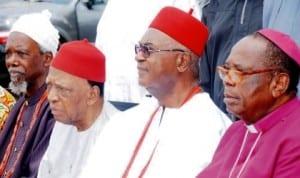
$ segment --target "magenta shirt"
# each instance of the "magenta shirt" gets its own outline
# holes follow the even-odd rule
[[[235,178],[239,177],[244,178],[261,178],[284,177],[292,178],[296,177],[300,177],[300,99],[295,98],[290,101],[266,116],[254,124],[252,129],[247,128],[245,124],[242,120],[234,123],[231,126],[226,132],[221,140],[215,153],[212,162],[202,171],[198,174],[197,178]]]

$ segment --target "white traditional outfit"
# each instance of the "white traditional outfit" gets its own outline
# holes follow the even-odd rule
[[[76,178],[79,174],[86,161],[86,159],[89,154],[91,149],[94,145],[96,139],[101,132],[104,126],[109,120],[112,115],[117,112],[116,108],[108,102],[105,103],[101,113],[98,117],[93,125],[87,130],[79,132],[75,126],[69,125],[64,124],[59,122],[56,122],[51,136],[49,146],[41,162],[38,175],[39,178]]]
[[[147,98],[137,106],[115,116],[103,131],[103,135],[100,136],[88,159],[86,166],[82,172],[81,178],[142,178],[186,178],[195,177],[199,170],[203,169],[211,161],[212,155],[223,133],[231,122],[229,118],[214,104],[207,93],[201,92],[201,88],[192,83],[186,88],[193,88],[180,105],[175,108],[169,108],[164,106],[160,106],[158,100],[154,98]],[[208,32],[205,26],[198,20],[191,15],[192,11],[187,13],[177,8],[168,6],[163,8],[153,20],[149,27],[161,31],[185,46],[198,56],[201,56],[206,41],[208,37]]]
[[[146,134],[143,142],[136,156],[136,158],[130,170],[128,177],[133,178],[137,178],[149,160],[150,162],[146,171],[143,177],[156,178],[165,178],[169,177],[176,178],[186,178],[193,177],[210,162],[213,153],[222,135],[231,122],[229,118],[220,110],[214,104],[207,93],[200,93],[195,95],[180,108],[164,108],[159,106],[154,98],[146,99],[139,105],[120,114],[115,115],[103,131],[91,153],[80,178],[104,177],[111,178],[120,178],[124,173],[125,169],[133,155],[134,149],[137,147],[138,141],[142,135],[145,127],[153,115],[153,120]],[[151,157],[152,151],[154,156]],[[157,112],[154,111],[158,108]]]
[[[102,87],[105,82],[105,55],[92,44],[86,40],[81,40],[64,43],[51,63],[49,75],[48,92],[49,93],[48,98],[51,109],[60,106],[54,104],[61,102],[61,95],[50,97],[56,94],[51,93],[51,86],[62,81],[51,78],[51,72],[52,68],[83,79],[95,86],[99,86],[99,98],[92,106],[92,101],[86,108],[88,114],[81,116],[80,120],[83,121],[85,118],[89,124],[89,121],[94,121],[89,127],[82,131],[73,125],[65,125],[57,121],[54,127],[50,140],[49,146],[40,164],[38,177],[43,178],[75,178],[79,175],[82,168],[84,166],[91,149],[94,145],[95,141],[110,118],[117,110],[112,104],[105,102],[101,105],[104,92]],[[59,115],[57,116],[53,111],[54,118],[58,119]]]

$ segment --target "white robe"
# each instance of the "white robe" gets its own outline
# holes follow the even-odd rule
[[[87,130],[80,132],[78,132],[76,127],[69,125],[63,124],[59,122],[56,122],[51,136],[48,148],[41,161],[38,174],[38,178],[75,178],[79,175],[81,170],[84,165],[92,147],[94,146],[96,139],[99,135],[103,128],[109,120],[112,115],[118,111],[111,104],[106,102],[103,107],[102,113],[98,117],[93,125]]]
[[[151,153],[156,143],[158,144],[152,159],[146,172],[144,178],[186,178],[195,177],[199,171],[206,167],[211,160],[216,147],[220,139],[224,132],[231,123],[230,119],[220,110],[214,104],[207,93],[200,93],[195,95],[180,108],[165,108],[164,114],[162,114],[162,106],[157,112],[147,134],[130,172],[129,178],[137,178],[141,170],[149,159]],[[80,178],[120,178],[123,174],[146,124],[150,118],[150,116],[158,106],[157,101],[152,97],[149,101],[142,101],[141,104],[122,113],[115,115],[107,126],[103,131],[91,153],[86,165],[82,172]]]

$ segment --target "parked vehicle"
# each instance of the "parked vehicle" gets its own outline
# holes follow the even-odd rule
[[[5,44],[7,40],[8,33],[10,29],[12,24],[16,21],[19,16],[26,13],[36,12],[40,12],[45,9],[48,9],[52,14],[51,20],[55,27],[59,30],[60,36],[60,42],[63,43],[67,41],[76,40],[86,38],[93,43],[95,41],[96,31],[98,21],[101,16],[107,2],[103,0],[0,0],[0,69],[0,85],[7,88],[9,81],[9,76],[7,70],[5,66],[4,55]]]

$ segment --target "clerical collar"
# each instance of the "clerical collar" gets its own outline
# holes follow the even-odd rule
[[[245,125],[250,133],[258,133],[259,132],[252,123],[251,125]]]

